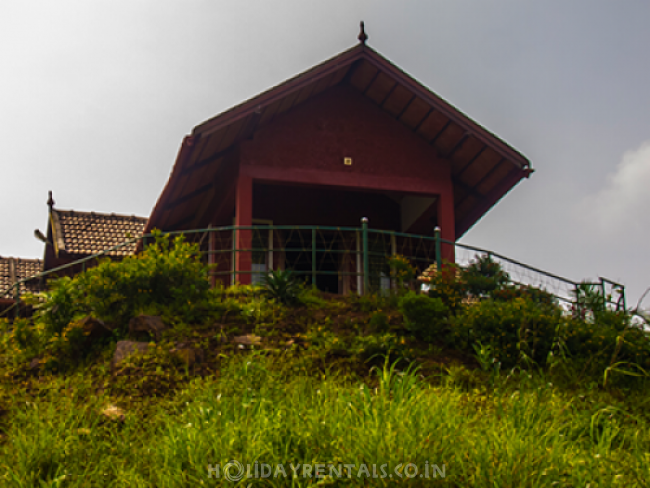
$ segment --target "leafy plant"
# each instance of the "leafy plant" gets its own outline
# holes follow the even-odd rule
[[[399,254],[395,254],[387,258],[388,265],[390,269],[390,275],[396,284],[397,293],[400,294],[407,292],[404,285],[414,279],[417,271],[415,267],[411,265],[409,259],[404,256]]]
[[[467,285],[464,274],[461,268],[455,264],[451,263],[443,262],[442,269],[440,270],[434,268],[430,274],[428,283],[430,288],[428,293],[430,298],[439,298],[448,307],[451,312],[455,313],[462,308],[463,301],[467,296]]]
[[[467,307],[464,312],[453,318],[451,329],[457,345],[469,345],[476,342],[490,345],[496,358],[506,367],[511,367],[517,363],[522,352],[538,364],[543,365],[553,346],[557,324],[562,320],[559,310],[542,310],[534,302],[518,298],[510,302],[503,302],[486,299],[471,307]]]
[[[483,256],[476,255],[474,260],[464,269],[463,273],[466,286],[469,293],[474,296],[480,296],[489,295],[493,292],[502,288],[509,282],[509,275],[504,271],[499,263],[493,260],[492,256],[488,254]]]
[[[375,332],[386,332],[390,326],[387,314],[381,311],[377,311],[371,315],[369,322],[370,329]]]
[[[49,281],[48,286],[49,290],[36,295],[26,294],[23,298],[26,303],[33,306],[36,311],[34,315],[37,321],[44,326],[44,332],[48,338],[55,334],[60,334],[67,325],[78,315],[83,315],[85,307],[83,303],[83,293],[78,281],[79,280],[68,277],[64,277]]]
[[[404,317],[407,329],[415,334],[424,340],[431,341],[445,332],[446,320],[449,314],[449,309],[440,298],[431,298],[425,295],[419,295],[413,292],[409,292],[399,301],[399,308]]]
[[[269,296],[286,305],[294,305],[298,303],[303,289],[303,285],[292,270],[275,270],[268,273],[263,280],[263,285],[266,292]]]
[[[491,292],[490,295],[494,300],[505,301],[511,301],[517,298],[520,298],[534,302],[541,306],[558,307],[558,301],[556,297],[544,290],[528,285],[505,285]]]

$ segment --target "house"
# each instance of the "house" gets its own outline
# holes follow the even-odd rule
[[[136,247],[136,243],[128,243],[129,239],[140,237],[148,219],[142,217],[92,212],[86,212],[71,210],[62,210],[54,207],[55,203],[50,192],[48,202],[49,212],[48,225],[46,235],[41,237],[46,243],[43,262],[43,271],[50,271],[70,263],[104,251],[106,256],[115,259],[121,259],[134,253]],[[85,265],[81,264],[62,270],[61,274],[69,275],[81,271]]]
[[[257,234],[245,227],[255,224],[279,226],[310,225],[337,227],[359,227],[361,218],[368,218],[370,228],[431,237],[435,226],[439,226],[444,240],[455,242],[523,178],[527,178],[533,171],[528,160],[519,152],[443,100],[367,45],[363,25],[358,45],[233,108],[194,127],[192,133],[184,138],[169,178],[146,224],[145,234],[156,228],[165,231],[211,228],[234,225],[245,228],[223,234],[211,233],[208,247],[218,268],[234,272],[241,283],[250,283],[256,272],[285,267],[308,269],[321,255],[337,230],[319,241],[318,249],[301,264],[276,248],[300,245],[299,240],[289,236],[290,230]],[[355,269],[354,256],[360,241],[341,239],[332,246],[338,261],[329,265],[330,278],[324,277],[317,283],[319,288],[342,293],[360,287],[353,278],[345,278]],[[442,258],[454,260],[453,245],[443,245]],[[261,245],[267,252],[253,252]]]
[[[16,283],[39,274],[42,270],[42,261],[38,259],[29,259],[0,256],[0,318],[6,317],[9,310],[13,305],[15,301],[15,287]],[[25,293],[37,293],[41,291],[41,281],[37,278],[20,283],[19,292],[21,296]]]

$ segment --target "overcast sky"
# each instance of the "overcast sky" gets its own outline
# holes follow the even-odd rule
[[[359,20],[364,19],[369,37],[368,44],[452,104],[524,153],[536,169],[461,239],[575,280],[601,275],[625,283],[634,302],[650,284],[650,260],[648,256],[650,190],[650,2],[646,0],[419,0],[256,0],[47,1],[3,0],[0,4],[0,256],[42,257],[43,245],[32,236],[35,227],[45,231],[47,190],[53,190],[57,208],[148,216],[169,175],[183,136],[199,123],[356,44]]]

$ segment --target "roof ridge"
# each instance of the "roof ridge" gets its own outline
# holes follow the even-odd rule
[[[10,260],[12,259],[18,261],[38,262],[42,262],[42,259],[38,258],[23,258],[11,256],[0,256],[0,260]]]
[[[118,217],[128,219],[142,220],[144,221],[148,220],[148,217],[143,217],[137,216],[133,214],[130,215],[126,214],[121,214],[112,212],[110,213],[106,212],[88,211],[80,211],[71,209],[69,210],[54,209],[53,207],[53,211],[54,211],[60,214],[73,214],[85,215],[93,217]]]

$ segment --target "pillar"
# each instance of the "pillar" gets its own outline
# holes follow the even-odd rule
[[[250,284],[252,279],[251,271],[252,269],[252,251],[240,251],[241,249],[252,249],[252,231],[237,229],[236,236],[236,245],[235,270],[237,273],[234,280],[242,284]],[[252,178],[244,173],[240,172],[237,180],[235,210],[235,225],[238,227],[252,225]]]
[[[449,191],[441,194],[440,195],[437,211],[437,222],[441,229],[441,238],[455,243],[455,218],[453,192]],[[450,244],[443,243],[441,251],[443,261],[444,260],[453,263],[455,262],[455,246]]]

